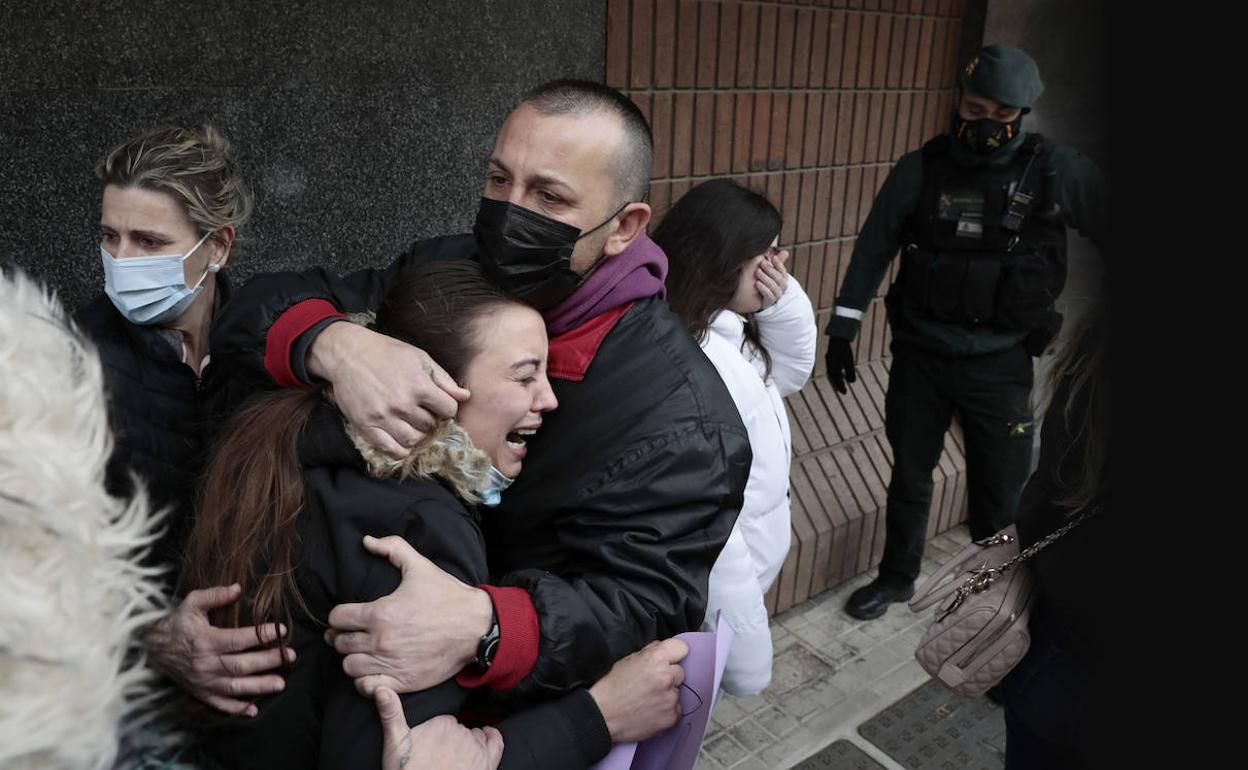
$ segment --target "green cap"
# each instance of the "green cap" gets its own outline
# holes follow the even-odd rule
[[[997,44],[983,47],[967,63],[962,72],[961,83],[964,89],[1010,107],[1029,108],[1041,95],[1043,87],[1038,68],[1034,60],[1022,50],[1010,45]]]

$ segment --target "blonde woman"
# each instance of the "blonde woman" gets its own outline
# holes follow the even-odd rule
[[[157,545],[157,560],[170,566],[178,562],[194,479],[201,469],[206,441],[206,404],[219,397],[219,379],[210,375],[209,335],[215,312],[229,294],[225,272],[238,231],[251,214],[252,200],[225,138],[210,126],[199,130],[168,126],[147,132],[113,148],[94,170],[102,185],[98,256],[104,273],[104,292],[75,318],[100,351],[116,445],[107,473],[109,489],[116,495],[130,492],[130,473],[139,475],[155,504],[174,508],[167,533]]]
[[[109,419],[115,443],[105,474],[109,494],[128,498],[136,492],[135,479],[140,482],[153,506],[169,510],[149,561],[166,569],[166,588],[173,588],[191,516],[193,489],[207,454],[210,424],[223,415],[233,397],[227,393],[227,379],[210,366],[209,338],[213,320],[230,293],[225,271],[239,230],[250,217],[254,202],[227,139],[214,128],[161,127],[132,138],[111,149],[94,169],[102,187],[98,255],[104,274],[103,293],[75,316],[80,329],[95,343],[102,363]],[[276,674],[262,674],[281,664],[279,650],[251,651],[258,643],[253,629],[209,629],[208,611],[237,600],[239,588],[223,586],[189,593],[175,611],[148,630],[145,636],[153,663],[198,699],[229,713],[254,713],[245,696],[280,690],[283,681]],[[277,638],[278,629],[270,626],[262,632],[263,643]],[[230,677],[240,677],[231,691]],[[178,653],[193,648],[193,657]]]

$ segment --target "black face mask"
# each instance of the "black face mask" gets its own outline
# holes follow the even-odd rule
[[[1018,136],[1021,129],[1022,114],[1011,123],[1004,123],[988,118],[983,118],[970,122],[962,117],[954,110],[952,136],[980,156],[991,154]]]
[[[474,229],[482,271],[491,282],[540,311],[553,307],[572,293],[585,278],[570,268],[571,258],[576,242],[607,224],[627,206],[627,202],[600,224],[584,233],[573,226],[510,203],[482,197]]]

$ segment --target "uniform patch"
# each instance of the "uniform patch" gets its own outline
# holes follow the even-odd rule
[[[1023,438],[1032,436],[1034,431],[1034,421],[1028,421],[1024,422],[1012,422],[1008,423],[1008,434],[1012,437],[1019,438]]]
[[[969,214],[967,218],[958,220],[956,232],[958,236],[974,238],[981,238],[983,233],[983,227],[981,222],[975,219],[969,218]]]
[[[939,219],[956,222],[956,233],[959,237],[977,239],[983,237],[983,217],[986,206],[983,191],[977,188],[944,190],[939,194],[937,205],[937,215]]]
[[[937,216],[943,220],[956,220],[964,218],[970,215],[974,218],[982,218],[986,207],[985,194],[980,188],[970,188],[968,189],[956,189],[942,190],[937,200]]]

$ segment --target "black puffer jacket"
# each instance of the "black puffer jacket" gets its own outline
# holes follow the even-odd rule
[[[102,295],[74,316],[81,330],[96,344],[103,367],[115,447],[106,471],[106,481],[110,494],[128,497],[133,494],[132,472],[142,479],[154,507],[170,507],[165,533],[154,550],[154,563],[177,566],[189,531],[195,485],[205,463],[215,432],[231,410],[259,385],[226,380],[222,366],[210,363],[199,378],[181,359],[181,351],[169,342],[164,329],[134,325],[123,318],[106,295]],[[231,290],[224,273],[217,275],[216,308],[223,306]]]
[[[651,641],[698,628],[705,614],[709,573],[737,518],[752,458],[747,434],[730,395],[711,363],[662,299],[639,299],[607,334],[581,382],[551,377],[559,407],[545,417],[542,430],[531,441],[524,469],[486,529],[493,583],[527,588],[537,611],[541,636],[536,663],[514,695],[561,692],[596,681],[617,660]],[[281,314],[306,299],[328,299],[345,313],[375,308],[401,268],[424,260],[472,257],[476,247],[471,235],[419,241],[387,269],[362,271],[338,280],[321,269],[256,277],[241,291],[219,321],[213,351],[252,376],[264,375],[265,336]]]
[[[740,508],[752,458],[745,429],[723,382],[664,300],[652,298],[637,301],[604,339],[582,381],[551,379],[559,404],[530,443],[524,470],[486,526],[490,564],[497,583],[527,588],[539,613],[541,637],[538,658],[526,687],[556,692],[594,680],[616,661],[652,640],[699,628],[705,616],[709,571],[728,538]]]
[[[374,702],[356,693],[352,680],[342,672],[342,657],[322,640],[330,610],[339,603],[371,601],[391,593],[399,585],[400,573],[383,558],[370,555],[361,544],[363,536],[401,535],[448,573],[471,585],[486,580],[485,548],[475,509],[464,504],[447,486],[431,480],[374,479],[367,474],[363,460],[346,435],[338,411],[327,405],[318,408],[301,436],[299,452],[304,474],[305,505],[297,524],[301,552],[296,578],[308,612],[295,609],[292,640],[298,661],[283,674],[287,685],[282,693],[261,699],[257,718],[209,717],[201,734],[203,744],[225,767],[259,770],[380,767],[382,745],[380,725]],[[500,722],[505,744],[503,768],[583,768],[605,755],[611,744],[604,722],[592,698],[583,689]],[[457,714],[469,692],[451,680],[426,690],[401,696],[406,718],[413,725],[440,714]]]

